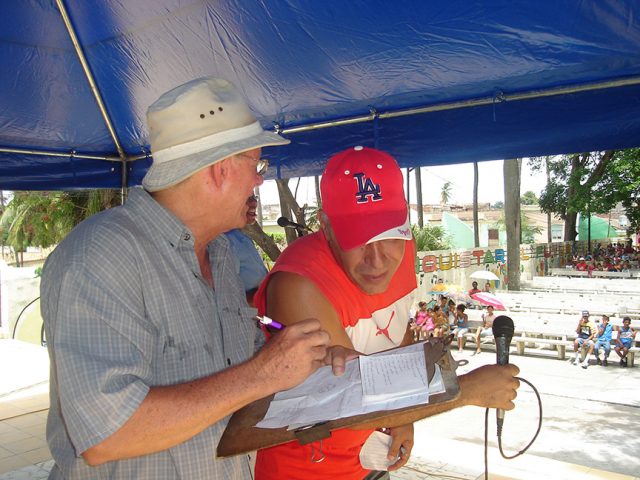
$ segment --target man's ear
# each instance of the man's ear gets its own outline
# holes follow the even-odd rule
[[[318,221],[319,223],[320,229],[323,233],[327,241],[331,241],[331,231],[330,224],[328,218],[324,212],[320,209],[317,214]]]
[[[229,177],[230,170],[231,164],[230,166],[231,158],[227,158],[223,160],[215,163],[208,168],[209,172],[209,178],[216,188],[221,188],[225,180]]]
[[[322,229],[326,228],[327,218],[322,209],[317,210],[317,219],[321,229]]]

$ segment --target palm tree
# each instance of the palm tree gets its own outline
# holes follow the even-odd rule
[[[442,205],[446,205],[450,199],[451,197],[452,182],[448,181],[447,181],[443,184],[441,192],[441,203]]]

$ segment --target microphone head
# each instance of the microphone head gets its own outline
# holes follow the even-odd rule
[[[501,315],[494,319],[492,329],[493,334],[494,338],[501,337],[506,337],[510,338],[513,337],[514,331],[514,325],[513,321],[509,316]]]
[[[283,216],[278,218],[277,223],[280,227],[285,227],[289,225],[290,224],[290,220],[287,218]]]

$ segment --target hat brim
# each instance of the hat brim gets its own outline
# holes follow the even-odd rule
[[[211,148],[197,153],[159,164],[153,163],[142,180],[143,187],[150,192],[162,190],[181,182],[197,172],[230,156],[261,147],[285,145],[290,143],[290,141],[273,132],[264,131],[255,136]]]
[[[375,238],[386,234],[390,235],[389,231],[401,228],[408,222],[408,213],[406,207],[402,210],[382,211],[367,215],[360,214],[350,215],[337,215],[331,216],[327,215],[338,244],[343,251],[347,251],[374,241]],[[408,238],[402,237],[406,240],[411,239],[411,232],[409,228]]]
[[[408,214],[406,220],[403,225],[397,226],[387,230],[372,238],[365,243],[368,244],[379,241],[383,240],[394,239],[404,240],[408,241],[412,239],[412,232]]]

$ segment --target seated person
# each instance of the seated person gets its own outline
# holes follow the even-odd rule
[[[488,305],[486,313],[482,315],[482,326],[477,329],[475,338],[476,344],[476,352],[473,354],[477,354],[481,353],[481,338],[486,337],[493,336],[492,326],[495,318],[494,311],[494,306]]]
[[[472,287],[468,292],[469,295],[472,295],[476,293],[480,293],[481,291],[478,287],[478,283],[477,281],[473,281],[472,283]]]
[[[456,326],[453,333],[457,339],[458,344],[459,352],[462,352],[465,344],[465,334],[469,332],[468,323],[468,316],[464,312],[467,307],[463,304],[459,304],[456,308],[455,316],[456,320]]]
[[[260,313],[264,313],[287,326],[311,317],[317,318],[330,336],[332,345],[340,345],[367,354],[410,343],[411,335],[407,323],[417,288],[414,266],[415,246],[408,223],[408,211],[405,199],[402,174],[394,159],[387,154],[370,148],[356,147],[333,156],[328,162],[321,180],[322,209],[319,213],[320,231],[300,238],[286,248],[256,294],[255,301]],[[281,480],[338,478],[346,480],[363,480],[369,473],[359,462],[359,452],[373,430],[333,430],[330,438],[322,441],[324,460],[320,463],[311,462],[313,450],[319,448],[318,443],[302,445],[295,441],[258,451],[255,480]],[[397,470],[408,460],[413,444],[413,425],[406,425],[390,429],[392,440],[388,455],[399,459],[388,469]],[[505,371],[497,369],[490,376],[477,377],[486,366],[467,374],[479,382],[484,381],[488,385],[472,384],[493,396],[514,398],[514,390],[504,392]],[[438,413],[469,402],[471,393],[464,375],[460,380],[460,400],[428,406],[429,412]],[[518,369],[509,365],[509,377]]]
[[[576,329],[577,337],[574,341],[574,355],[573,363],[576,365],[581,365],[584,369],[588,368],[588,362],[590,354],[593,352],[595,344],[593,338],[595,337],[596,331],[594,324],[589,320],[589,311],[583,310],[581,318]],[[580,363],[579,358],[580,352],[583,347],[587,347],[588,351],[583,362]]]
[[[449,333],[450,329],[449,322],[447,317],[441,310],[440,306],[436,305],[433,309],[433,316],[435,328],[434,331],[434,337],[444,337]]]
[[[578,271],[586,271],[587,269],[587,264],[584,257],[580,257],[578,262],[575,266],[575,269]]]
[[[601,324],[596,327],[597,333],[595,348],[596,361],[598,365],[608,366],[608,359],[611,349],[612,332],[613,330],[612,326],[609,322],[609,316],[603,313]],[[600,348],[604,348],[604,357],[601,361],[599,354]]]
[[[630,348],[632,347],[635,336],[635,332],[631,326],[631,320],[628,316],[623,318],[623,326],[618,328],[618,335],[614,349],[620,358],[620,367],[628,367],[627,358],[626,358]]]

